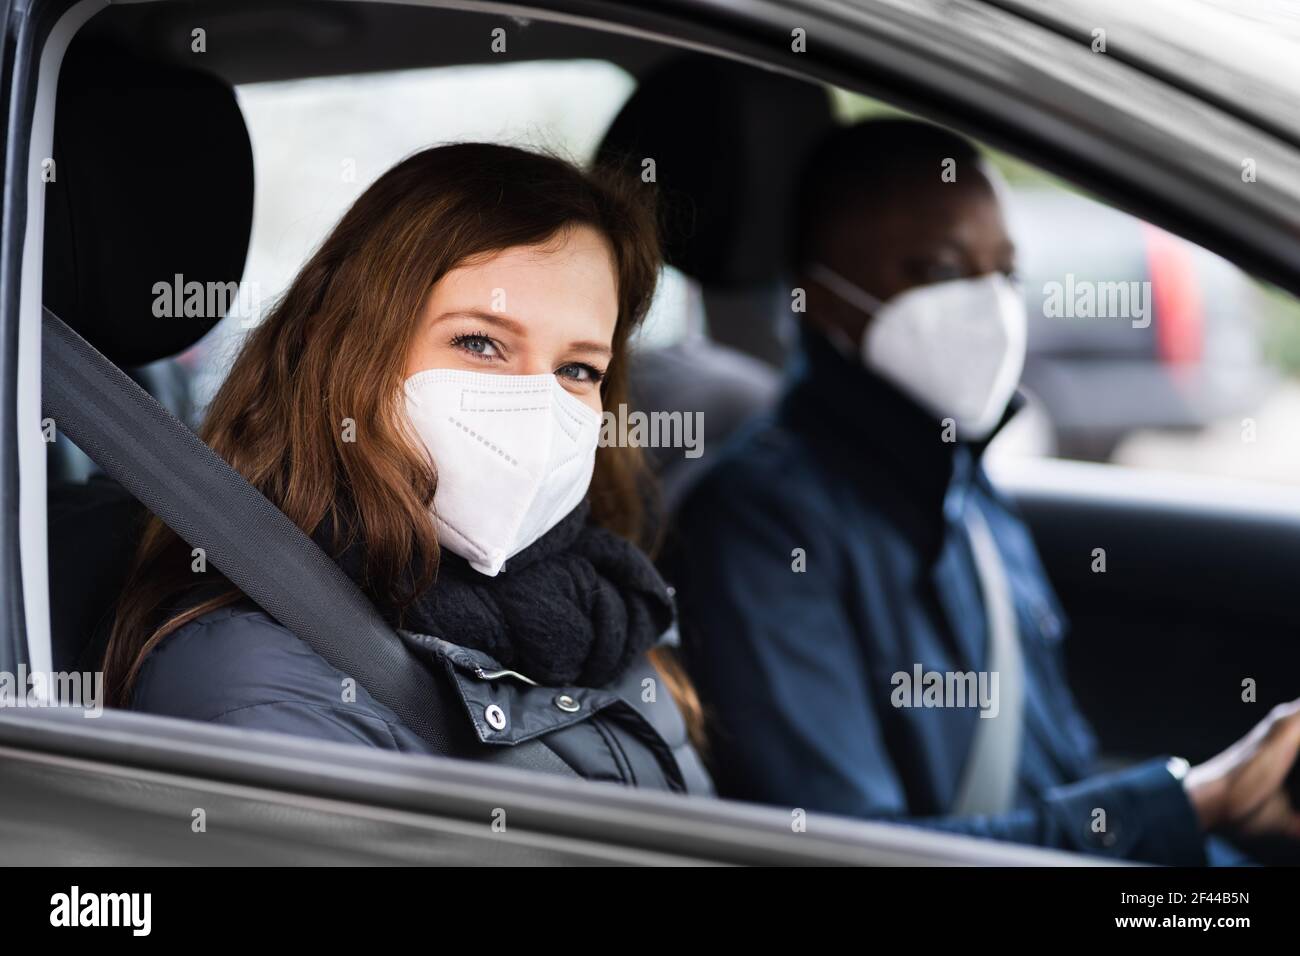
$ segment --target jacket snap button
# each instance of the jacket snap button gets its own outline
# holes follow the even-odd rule
[[[555,698],[554,704],[561,710],[567,713],[576,713],[580,708],[580,703],[569,695],[560,695]]]
[[[507,723],[506,715],[501,707],[496,704],[491,704],[485,710],[485,718],[488,724],[494,729],[498,731],[503,730]]]

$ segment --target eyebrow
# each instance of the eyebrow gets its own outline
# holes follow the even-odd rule
[[[524,324],[503,314],[476,309],[461,309],[443,313],[436,318],[433,324],[438,324],[447,319],[460,318],[471,318],[476,319],[519,335],[526,335],[526,328]]]
[[[612,349],[608,346],[601,343],[588,341],[572,342],[569,347],[569,351],[598,355],[607,359],[612,358]]]
[[[941,250],[949,250],[967,259],[971,258],[969,246],[951,238],[941,239],[934,248]],[[998,253],[999,257],[1013,260],[1017,258],[1018,250],[1013,241],[1008,241],[999,248]]]
[[[526,336],[527,329],[525,324],[504,314],[477,309],[459,309],[443,313],[434,319],[434,325],[451,318],[473,318],[520,336]],[[595,341],[579,341],[568,344],[568,351],[599,355],[607,359],[612,357],[613,353],[609,345]]]

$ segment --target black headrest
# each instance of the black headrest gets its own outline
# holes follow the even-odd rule
[[[253,196],[253,161],[247,129],[232,90],[212,75],[144,60],[86,37],[80,37],[70,46],[59,80],[55,121],[53,180],[47,183],[43,303],[119,365],[136,366],[175,354],[197,341],[219,320],[220,314],[156,316],[157,283],[224,283],[240,281],[249,244]]]
[[[785,263],[791,236],[790,216],[799,168],[810,149],[830,129],[832,119],[828,95],[818,86],[719,58],[689,55],[669,62],[646,77],[611,125],[597,155],[600,162],[617,162],[640,176],[644,159],[653,159],[659,189],[667,259],[672,265],[703,283],[733,286],[756,284],[774,278]]]

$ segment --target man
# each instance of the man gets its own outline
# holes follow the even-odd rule
[[[1166,757],[1107,775],[1094,775],[1095,740],[1067,688],[1061,653],[1063,618],[1024,524],[990,483],[979,462],[982,450],[1016,406],[1013,395],[1025,355],[1026,317],[1013,280],[1015,259],[992,176],[971,144],[935,126],[895,119],[871,121],[832,134],[809,161],[799,208],[797,264],[805,299],[799,355],[778,409],[737,438],[687,499],[679,515],[677,585],[688,665],[714,720],[712,743],[721,793],[740,798],[868,818],[892,818],[985,837],[1168,864],[1204,863],[1207,830],[1300,835],[1282,785],[1300,744],[1298,705],[1280,708],[1238,745],[1199,767]],[[1215,860],[1228,861],[1226,844],[1214,843]]]

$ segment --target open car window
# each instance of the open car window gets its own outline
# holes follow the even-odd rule
[[[1281,639],[1298,621],[1276,556],[1300,553],[1292,492],[1300,481],[1300,307],[1290,295],[1254,279],[1245,268],[1266,265],[1275,279],[1300,258],[1290,247],[1231,243],[1280,228],[1265,215],[1227,216],[1250,170],[1230,156],[1227,186],[1195,209],[1170,206],[1174,176],[1154,186],[1145,167],[1123,184],[1158,227],[1060,175],[1120,161],[1074,141],[1125,84],[1102,85],[1095,101],[1080,96],[1098,77],[1072,40],[1035,28],[1030,35],[1060,56],[1034,93],[1069,103],[1020,142],[996,116],[1017,115],[1016,84],[992,67],[987,111],[972,118],[1003,134],[984,154],[1006,180],[1011,229],[1022,251],[1017,271],[1031,323],[1023,384],[1029,404],[990,452],[997,468],[1065,458],[1106,466],[1060,483],[1009,482],[1078,628],[1080,696],[1115,764],[1133,764],[1175,747],[1194,756],[1242,731],[1237,682],[1299,672],[1300,651]],[[76,791],[89,793],[119,830],[100,845],[99,862],[127,852],[134,826],[150,834],[135,860],[184,861],[187,847],[165,826],[213,787],[246,831],[258,833],[296,798],[337,802],[302,813],[285,845],[320,843],[303,861],[480,862],[644,862],[1059,863],[1079,860],[885,824],[812,817],[815,840],[798,843],[808,816],[800,807],[761,810],[694,798],[630,800],[600,792],[586,805],[578,789],[482,767],[448,769],[433,758],[369,755],[351,767],[329,746],[117,712],[79,726],[63,713],[45,723],[35,710],[0,725],[0,746],[20,758],[0,765],[0,793],[53,832]],[[191,425],[200,421],[239,347],[350,204],[393,163],[433,143],[479,140],[545,150],[585,163],[656,65],[680,51],[653,33],[610,32],[607,59],[600,29],[547,21],[558,55],[428,66],[406,30],[389,29],[393,61],[348,54],[303,79],[281,74],[312,71],[310,43],[298,43],[290,56],[242,62],[216,45],[209,65],[231,77],[255,162],[251,238],[238,294],[208,335],[176,355],[130,367],[131,376]],[[790,275],[748,262],[751,219],[740,217],[722,265],[687,260],[665,268],[635,354],[640,366],[676,372],[633,398],[651,411],[703,418],[708,424],[696,443],[647,449],[673,504],[724,444],[781,400],[783,366],[795,352]],[[1116,60],[1135,91],[1119,133],[1138,137],[1145,116],[1163,115],[1138,152],[1149,159],[1202,117],[1220,145],[1250,123]],[[735,210],[764,210],[772,200],[769,177],[740,175],[791,135],[781,127],[759,146],[731,136],[727,182],[748,182]],[[853,77],[809,66],[805,86],[832,103],[838,124],[899,109],[845,88]],[[1294,143],[1252,129],[1240,138],[1263,160],[1263,192],[1284,201],[1296,188],[1270,178],[1300,166]],[[61,435],[47,447],[49,484],[86,484],[97,468]],[[1267,480],[1284,489],[1274,497],[1246,485],[1172,493],[1164,471]],[[979,5],[959,4],[973,16],[958,53],[998,33],[1015,4]],[[944,5],[924,4],[906,53],[922,59],[943,25]],[[496,792],[522,822],[515,841],[489,851]],[[1193,183],[1225,158],[1220,148],[1178,152],[1179,174]],[[890,47],[907,13],[890,2],[876,9],[872,42]],[[24,553],[28,595],[42,591],[46,554],[42,537]],[[81,555],[63,542],[50,576],[78,588]],[[1198,710],[1190,705],[1215,694],[1216,662],[1232,651],[1231,694]],[[1173,701],[1190,712],[1171,738],[1156,740],[1157,716]],[[1097,528],[1115,536],[1102,543],[1125,573],[1094,578]],[[1220,574],[1186,542],[1223,544],[1233,575]],[[495,24],[494,13],[421,12],[468,29]],[[936,70],[917,72],[910,108],[934,104]],[[11,610],[42,648],[45,604]],[[234,859],[241,833],[211,848],[214,862]],[[349,827],[362,817],[370,849],[348,847]],[[145,13],[113,9],[126,36]],[[5,473],[6,508],[17,514],[16,475]],[[1260,699],[1279,700],[1295,682],[1274,681]],[[1251,640],[1237,640],[1235,620],[1258,622]],[[54,510],[26,500],[23,512],[54,520]],[[1181,225],[1221,255],[1169,231]],[[40,839],[24,844],[23,861],[39,859]],[[853,4],[819,13],[853,19]],[[403,842],[435,835],[415,853]],[[137,772],[143,790],[117,784]],[[704,148],[691,161],[722,162]],[[885,69],[862,49],[861,63]]]

